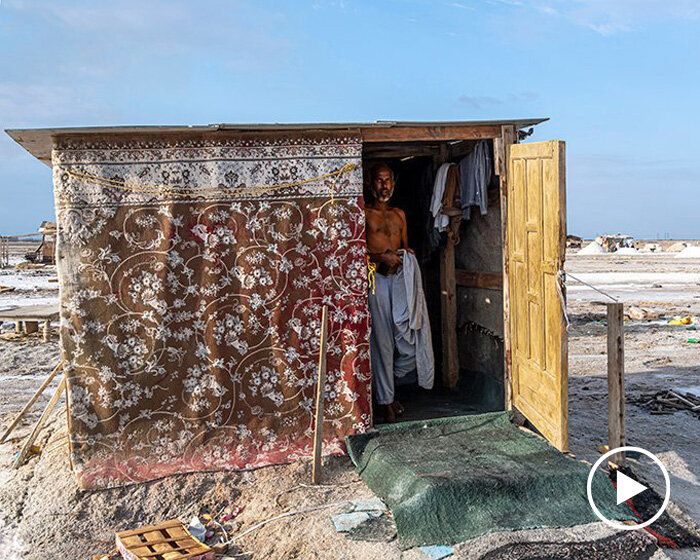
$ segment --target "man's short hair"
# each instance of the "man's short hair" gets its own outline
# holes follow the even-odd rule
[[[385,162],[378,162],[373,165],[370,170],[370,178],[373,183],[375,179],[380,170],[387,169],[390,173],[392,182],[395,183],[395,177],[393,169]]]

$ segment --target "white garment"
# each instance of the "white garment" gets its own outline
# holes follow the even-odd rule
[[[434,228],[440,231],[445,231],[450,222],[449,217],[442,213],[443,201],[444,194],[449,168],[456,164],[450,163],[445,163],[440,166],[437,172],[435,179],[431,201],[430,210],[434,218]]]
[[[370,347],[372,382],[378,404],[385,405],[394,402],[395,379],[410,378],[409,374],[415,371],[419,385],[426,389],[431,389],[434,381],[434,361],[430,326],[418,263],[414,255],[406,251],[403,257],[403,265],[395,274],[387,276],[375,273],[375,290],[369,292],[369,306],[371,318]]]
[[[416,352],[416,367],[419,385],[426,389],[432,389],[434,381],[434,358],[430,325],[426,300],[424,294],[420,270],[417,259],[413,253],[405,250],[403,258],[403,273],[405,284],[407,308],[409,317],[409,327],[414,336],[414,344]]]

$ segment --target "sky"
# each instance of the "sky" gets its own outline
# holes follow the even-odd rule
[[[560,139],[567,142],[567,220],[569,233],[590,237],[603,233],[623,233],[642,238],[700,238],[700,168],[697,164],[700,127],[700,4],[694,0],[476,0],[444,1],[415,0],[333,1],[209,1],[140,0],[112,1],[0,0],[0,128],[108,125],[203,124],[225,122],[341,122],[387,120],[468,120],[549,117],[527,141]],[[28,233],[54,214],[50,170],[0,131],[0,235]]]

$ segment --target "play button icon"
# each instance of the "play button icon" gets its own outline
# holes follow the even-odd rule
[[[623,503],[644,491],[649,489],[647,487],[634,480],[620,471],[617,471],[616,478],[616,493],[617,505]]]
[[[667,469],[657,457],[648,451],[638,447],[626,446],[613,449],[601,456],[594,464],[589,472],[587,484],[587,494],[589,503],[595,514],[601,521],[617,529],[626,530],[634,530],[643,528],[653,523],[662,515],[670,500],[670,481]],[[622,452],[632,452],[640,456],[643,455],[656,465],[663,476],[665,483],[665,493],[662,505],[651,518],[636,524],[627,524],[605,517],[596,503],[592,491],[594,474],[601,466],[607,464],[607,459]],[[646,491],[651,489],[617,469],[615,476],[616,493],[614,498],[618,507]],[[601,503],[602,509],[609,511],[613,500],[613,494],[609,492],[610,496]]]

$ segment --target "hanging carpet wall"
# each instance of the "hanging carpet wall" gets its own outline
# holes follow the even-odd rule
[[[322,304],[330,306],[325,424],[326,451],[342,452],[344,436],[370,427],[370,392],[367,295],[360,138],[349,135],[219,136],[104,137],[100,140],[59,137],[53,151],[54,186],[58,224],[58,265],[61,301],[61,340],[69,391],[71,460],[82,488],[100,488],[191,471],[250,468],[288,461],[311,454],[314,399]]]

